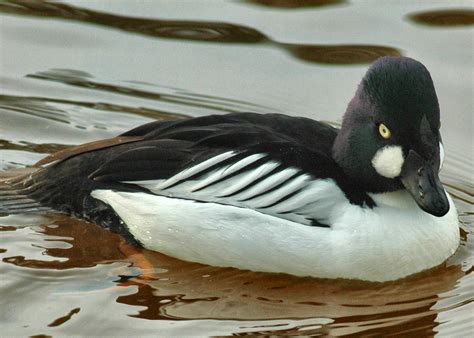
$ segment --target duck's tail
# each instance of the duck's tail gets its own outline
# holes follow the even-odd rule
[[[13,171],[1,173],[0,178],[0,215],[6,215],[30,213],[40,213],[49,211],[52,209],[44,206],[33,197],[37,186],[30,171],[26,175],[24,170],[21,171]]]

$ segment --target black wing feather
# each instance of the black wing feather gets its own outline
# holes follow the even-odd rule
[[[110,181],[114,182],[127,181],[135,181],[166,178],[172,176],[176,171],[179,168],[189,161],[191,153],[186,142],[172,142],[165,140],[166,141],[140,142],[146,145],[124,151],[111,158],[104,163],[97,169],[89,175],[89,178],[98,181]]]
[[[96,189],[115,189],[131,191],[144,191],[142,187],[124,182],[169,178],[182,170],[225,152],[236,151],[237,155],[197,175],[201,175],[227,163],[231,164],[236,161],[252,154],[263,153],[267,154],[266,160],[277,161],[280,165],[273,172],[291,167],[317,178],[333,178],[353,203],[373,205],[373,202],[368,195],[346,176],[332,158],[331,149],[338,130],[329,125],[304,118],[273,114],[235,113],[226,115],[213,115],[185,120],[151,122],[133,129],[121,135],[122,138],[133,137],[133,141],[77,153],[72,157],[67,157],[40,170],[28,179],[13,187],[18,197],[23,199],[24,208],[30,208],[30,200],[38,202],[42,206],[66,212],[100,223],[105,223],[99,220],[106,215],[109,222],[106,226],[119,229],[121,225],[116,216],[102,203],[92,198],[89,193]]]

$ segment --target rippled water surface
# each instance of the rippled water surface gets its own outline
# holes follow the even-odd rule
[[[469,336],[474,334],[473,230],[474,226],[473,139],[473,34],[474,14],[472,1],[391,1],[382,6],[376,1],[313,0],[190,1],[69,1],[65,3],[33,1],[0,1],[0,170],[27,167],[50,153],[74,145],[114,135],[151,120],[241,111],[283,112],[337,123],[369,63],[383,55],[407,55],[422,61],[432,73],[442,109],[442,133],[448,156],[441,177],[454,199],[461,218],[461,247],[447,263],[429,272],[400,281],[380,284],[322,280],[210,267],[176,260],[155,252],[136,250],[119,237],[97,226],[59,215],[24,215],[0,217],[0,321],[3,335],[222,335],[239,334],[364,335]]]

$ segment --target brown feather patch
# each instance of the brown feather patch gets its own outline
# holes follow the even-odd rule
[[[78,146],[62,150],[54,153],[42,159],[33,165],[35,167],[40,167],[58,161],[63,161],[77,155],[89,152],[112,147],[123,144],[135,142],[143,140],[143,137],[139,136],[130,137],[126,136],[119,136],[112,138],[89,142]]]

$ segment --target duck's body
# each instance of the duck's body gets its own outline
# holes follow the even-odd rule
[[[139,245],[183,259],[212,265],[331,278],[350,278],[377,281],[393,280],[439,265],[456,250],[459,240],[457,216],[454,206],[437,179],[442,148],[438,131],[439,113],[419,112],[410,124],[400,123],[404,128],[396,139],[383,133],[376,113],[369,113],[370,129],[362,112],[374,110],[377,93],[370,95],[370,106],[361,105],[366,93],[360,88],[349,107],[341,130],[313,120],[276,114],[265,115],[242,113],[177,121],[154,122],[134,129],[114,139],[85,146],[61,153],[39,163],[44,167],[32,176],[11,181],[0,195],[0,208],[9,213],[31,211],[47,208],[69,213],[102,225],[122,234]],[[416,62],[410,59],[388,58],[399,64]],[[419,140],[405,137],[414,130],[420,134]],[[388,115],[384,122],[396,127],[393,117]],[[420,94],[426,101],[433,100],[429,92]]]
[[[391,206],[380,203],[376,208],[366,209],[349,203],[335,186],[334,191],[326,190],[328,200],[335,198],[337,202],[327,207],[332,216],[328,220],[330,227],[309,226],[259,212],[252,209],[212,203],[200,203],[194,200],[156,196],[146,193],[119,192],[108,190],[94,191],[93,196],[111,205],[127,225],[130,232],[144,247],[182,259],[217,266],[229,266],[257,271],[283,272],[295,275],[328,278],[342,278],[378,281],[394,280],[438,265],[455,252],[459,241],[459,231],[457,227],[457,215],[454,208],[444,217],[438,218],[427,214],[420,210],[407,193],[389,193],[385,198],[391,201],[400,201],[400,205]]]

